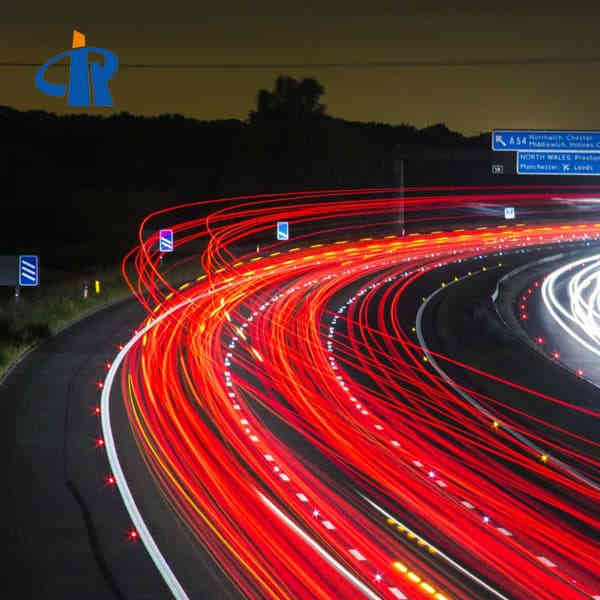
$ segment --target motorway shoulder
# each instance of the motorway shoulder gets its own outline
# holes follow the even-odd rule
[[[171,596],[142,544],[128,539],[130,520],[116,488],[107,483],[108,463],[103,449],[96,446],[100,435],[99,419],[94,410],[99,401],[99,391],[95,384],[105,376],[104,363],[116,354],[118,344],[126,342],[146,314],[137,302],[130,299],[94,314],[43,343],[17,366],[0,387],[4,414],[2,419],[6,444],[6,472],[7,490],[4,517],[5,554],[8,558],[6,587],[16,590],[19,598],[103,599],[126,598],[162,600]],[[187,571],[194,569],[199,583],[195,597],[221,598],[227,587],[206,553],[197,548],[187,533],[180,530],[173,514],[168,513],[169,522],[159,524],[161,541],[169,544],[178,555],[187,554]],[[115,410],[120,441],[126,451],[136,455],[126,457],[127,468],[135,472],[135,492],[143,495],[145,508],[152,507],[161,520],[165,514],[164,503],[155,489],[146,487],[149,476],[135,446],[124,410]]]

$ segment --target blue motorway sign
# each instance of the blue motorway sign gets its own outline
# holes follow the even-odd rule
[[[37,286],[39,282],[39,265],[38,256],[34,255],[21,255],[19,258],[19,286]]]
[[[159,252],[172,252],[174,248],[173,239],[173,229],[161,229],[159,232]]]
[[[600,176],[600,153],[558,152],[519,152],[517,155],[517,174],[528,175],[570,175],[581,176],[585,175]]]
[[[600,131],[548,131],[526,130],[493,130],[492,135],[492,150],[497,151],[536,151],[540,152],[555,151],[586,152],[600,152]]]
[[[277,221],[277,240],[282,241],[289,240],[289,225],[287,221]]]

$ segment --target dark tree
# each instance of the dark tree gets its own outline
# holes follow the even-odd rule
[[[324,87],[313,78],[306,78],[299,82],[294,78],[287,76],[280,76],[276,79],[274,92],[259,90],[257,101],[257,110],[250,112],[250,123],[269,121],[300,121],[324,115],[325,106],[318,101],[324,93]]]

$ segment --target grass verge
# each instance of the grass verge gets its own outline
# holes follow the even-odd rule
[[[72,277],[66,281],[57,282],[35,288],[22,289],[18,301],[12,296],[5,298],[0,306],[0,382],[10,369],[26,352],[45,339],[59,332],[84,317],[130,296],[131,292],[124,281],[119,266],[96,272],[94,275]],[[170,267],[167,277],[169,281],[176,285],[200,274],[200,268],[196,261]],[[100,283],[100,291],[96,294],[95,283],[97,279]],[[84,298],[84,284],[88,286],[88,297]]]

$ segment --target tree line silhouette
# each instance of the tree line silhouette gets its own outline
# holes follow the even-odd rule
[[[232,195],[331,187],[383,186],[394,184],[391,156],[395,148],[406,150],[437,148],[489,149],[489,133],[469,138],[448,129],[443,123],[420,130],[408,124],[392,125],[377,122],[361,123],[330,117],[321,101],[325,88],[312,77],[299,81],[291,77],[279,76],[272,91],[259,90],[256,107],[245,120],[227,119],[207,122],[170,113],[154,117],[139,117],[125,112],[106,117],[83,114],[60,116],[43,111],[22,111],[0,106],[0,169],[3,231],[0,240],[0,253],[51,251],[57,263],[70,259],[76,264],[109,263],[117,258],[135,242],[135,231],[141,217],[150,211],[174,203]],[[409,184],[468,183],[473,171],[466,168],[462,173],[453,168],[432,173],[428,167],[416,164],[406,172]],[[444,181],[449,172],[456,180],[452,182]]]

